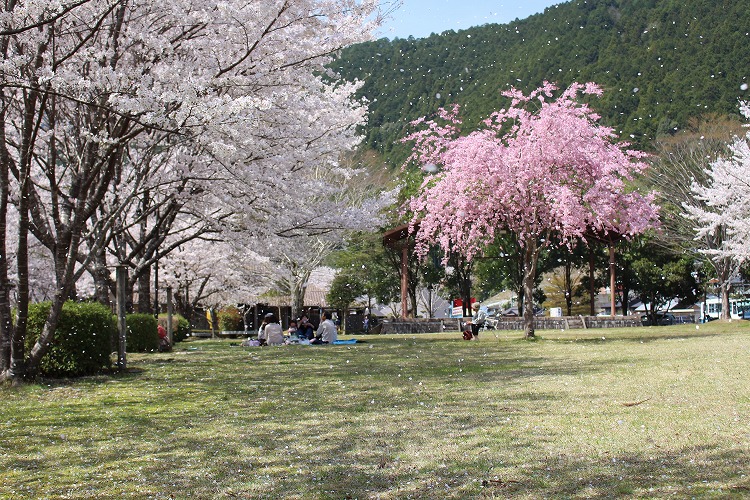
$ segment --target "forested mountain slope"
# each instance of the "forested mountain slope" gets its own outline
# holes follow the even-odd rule
[[[746,2],[737,0],[575,0],[545,9],[544,13],[507,24],[490,24],[457,32],[449,31],[422,39],[383,39],[347,48],[333,67],[347,79],[366,80],[360,94],[370,100],[370,117],[366,132],[368,145],[385,153],[395,163],[403,159],[405,149],[396,142],[404,135],[406,122],[434,111],[440,106],[456,102],[464,105],[464,114],[472,125],[502,105],[499,91],[513,85],[528,92],[546,79],[564,86],[574,81],[593,81],[605,87],[604,97],[594,103],[605,123],[615,126],[622,136],[647,149],[656,135],[672,133],[686,124],[690,117],[710,113],[737,115],[737,98],[750,98],[750,10]]]

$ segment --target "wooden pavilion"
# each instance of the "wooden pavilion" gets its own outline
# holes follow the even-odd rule
[[[407,318],[408,304],[408,294],[409,272],[408,264],[409,250],[415,244],[412,234],[419,226],[418,221],[412,229],[411,224],[403,224],[385,232],[383,236],[383,245],[401,251],[401,318]],[[624,239],[625,235],[612,231],[592,231],[587,232],[584,236],[587,241],[595,241],[607,245],[609,253],[609,271],[611,311],[611,316],[615,317],[616,305],[615,292],[616,270],[616,258],[615,245]],[[595,293],[593,276],[595,271],[593,253],[591,253],[589,264],[590,282],[591,314],[595,315]]]

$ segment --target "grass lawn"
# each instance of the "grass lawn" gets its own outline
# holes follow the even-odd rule
[[[198,340],[179,343],[173,353],[128,356],[129,373],[0,389],[0,498],[193,498],[399,499],[404,498],[746,498],[750,490],[750,322],[609,330],[539,331],[537,342],[522,341],[520,332],[484,332],[479,343],[459,340],[460,334],[359,337],[367,342],[348,346],[239,347],[237,340]]]

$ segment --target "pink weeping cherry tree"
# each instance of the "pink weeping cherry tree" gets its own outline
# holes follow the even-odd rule
[[[412,214],[418,254],[424,256],[435,243],[447,253],[458,252],[470,261],[502,231],[516,234],[524,256],[524,325],[526,338],[534,338],[534,324],[532,295],[540,249],[551,242],[567,244],[591,234],[633,236],[659,223],[653,193],[642,194],[632,189],[630,181],[647,168],[643,153],[629,148],[627,143],[618,140],[613,130],[598,123],[599,117],[580,97],[601,95],[602,89],[594,83],[574,83],[562,92],[553,84],[546,82],[527,96],[514,88],[502,94],[510,100],[509,107],[493,113],[477,130],[462,135],[458,106],[439,111],[439,121],[422,118],[413,123],[421,129],[403,139],[414,143],[413,152],[408,161],[422,165],[428,171],[439,171],[427,175],[419,192],[407,202]]]

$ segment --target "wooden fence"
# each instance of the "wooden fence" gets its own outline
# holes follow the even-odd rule
[[[642,326],[640,316],[632,316],[582,316],[544,317],[535,317],[535,329],[542,330],[548,330],[552,329],[561,330],[595,328],[611,328],[634,327]],[[433,333],[447,331],[461,331],[461,324],[470,318],[458,318],[424,319],[419,318],[415,319],[383,320],[382,327],[378,333],[389,334]],[[517,317],[505,317],[497,320],[494,329],[503,330],[523,330],[524,326],[523,318]]]

